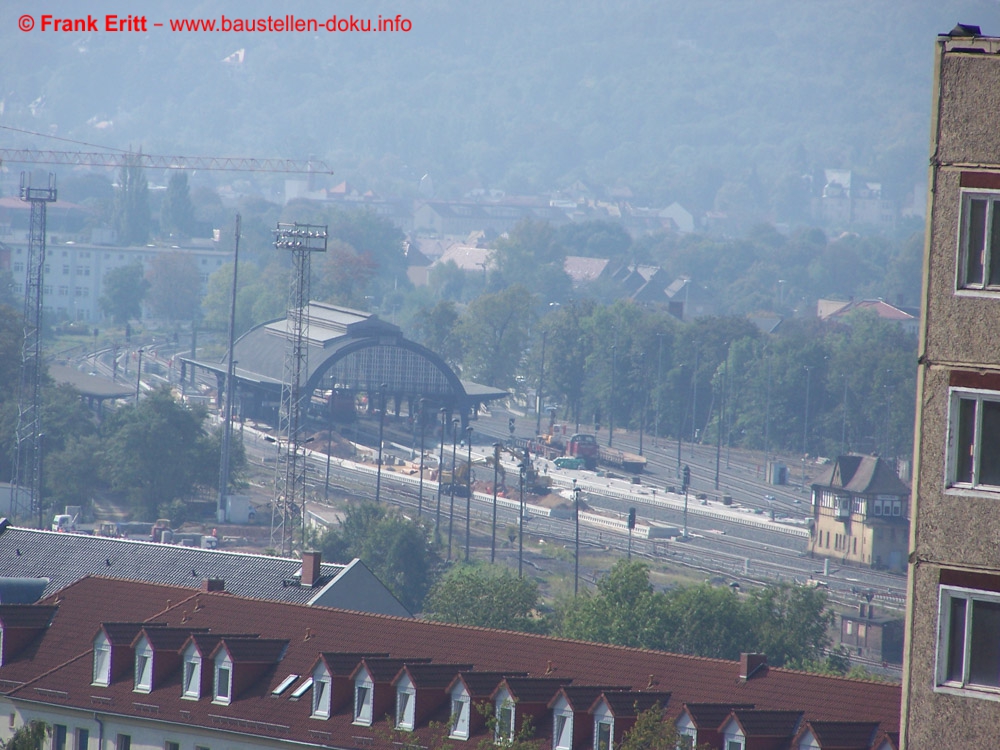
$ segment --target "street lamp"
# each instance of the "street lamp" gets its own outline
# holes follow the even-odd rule
[[[437,501],[435,514],[434,533],[435,546],[440,544],[440,521],[443,469],[443,461],[444,441],[446,433],[447,417],[447,408],[441,407],[439,411],[441,419],[441,435],[439,445],[438,481],[437,492]]]
[[[813,366],[807,365],[803,367],[806,372],[806,387],[804,409],[802,456],[802,486],[804,491],[806,482],[805,469],[805,459],[808,454],[807,445],[810,389],[811,373]]]
[[[140,395],[141,381],[141,375],[142,359],[144,351],[144,348],[138,348],[138,359],[136,383],[135,398],[136,405],[138,405]]]
[[[454,497],[456,480],[458,429],[461,421],[457,418],[452,419],[453,437],[453,459],[450,482],[450,496],[449,517],[448,540],[448,550],[446,560],[450,561],[451,557],[453,533],[454,509]]]
[[[663,338],[665,334],[661,332],[656,334],[658,342],[657,383],[654,424],[654,447],[658,447],[659,423],[662,395],[662,346]]]
[[[417,420],[420,433],[420,454],[418,492],[418,517],[422,515],[423,490],[424,478],[424,470],[425,426],[423,421],[427,400],[422,397],[418,399]]]
[[[536,395],[536,435],[541,434],[541,416],[543,401],[543,385],[545,362],[545,351],[546,347],[547,331],[543,330],[542,346],[541,351],[541,360],[538,387]]]
[[[646,386],[645,373],[645,352],[640,352],[640,382],[642,393],[639,434],[638,451],[639,455],[643,456],[643,437],[645,422],[646,411],[648,404],[648,390]]]
[[[382,383],[379,388],[380,401],[379,418],[379,441],[378,454],[376,495],[375,500],[377,505],[380,501],[380,492],[383,457],[383,444],[384,422],[386,402],[385,393],[388,384]]]
[[[491,564],[495,564],[496,540],[497,512],[497,487],[500,456],[502,444],[498,442],[494,444],[494,470],[493,493],[493,507],[491,541]]]
[[[525,461],[519,464],[519,523],[518,527],[519,535],[518,568],[518,577],[522,579],[523,569],[523,533],[524,511],[524,485],[526,469]]]
[[[581,488],[577,486],[577,480],[573,479],[574,506],[575,526],[574,579],[574,597],[578,596],[579,570],[579,513]]]
[[[609,422],[609,429],[608,446],[612,448],[613,442],[614,422],[615,390],[616,364],[616,359],[617,347],[614,343],[611,348],[612,352],[611,390],[610,397]]]
[[[468,563],[470,558],[470,527],[472,484],[472,440],[473,428],[471,425],[466,428],[466,436],[468,455],[466,518],[466,537],[465,562]]]

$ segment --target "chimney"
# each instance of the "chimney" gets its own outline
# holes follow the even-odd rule
[[[740,671],[739,676],[740,680],[745,681],[752,679],[755,674],[763,668],[766,669],[767,664],[766,655],[758,653],[741,653],[740,662]]]
[[[311,587],[316,585],[320,576],[321,558],[321,552],[317,551],[304,551],[302,554],[302,562],[301,585]]]
[[[201,583],[201,591],[206,592],[220,592],[225,590],[225,583],[224,579],[214,578],[204,578]]]

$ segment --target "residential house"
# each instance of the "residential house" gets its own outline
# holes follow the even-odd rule
[[[87,575],[104,575],[198,589],[208,585],[235,595],[407,617],[411,614],[358,558],[344,564],[324,563],[319,552],[307,552],[297,559],[116,538],[35,530],[11,525],[6,519],[0,519],[0,578],[29,579],[46,578],[43,596],[49,596]]]
[[[192,748],[325,748],[390,750],[401,745],[428,746],[448,740],[456,747],[527,735],[543,750],[615,750],[643,710],[658,706],[668,722],[693,713],[686,706],[711,703],[728,707],[718,726],[719,750],[785,747],[805,722],[868,722],[887,734],[898,730],[900,686],[768,667],[764,655],[745,655],[740,662],[713,659],[236,596],[230,593],[92,576],[75,582],[37,603],[0,605],[0,709],[10,720],[0,724],[0,741],[32,719],[48,723],[56,747],[142,750]]]

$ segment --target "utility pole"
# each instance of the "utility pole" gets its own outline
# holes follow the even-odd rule
[[[543,384],[545,364],[545,358],[547,331],[543,329],[542,334],[541,361],[538,387],[536,397],[536,436],[541,434],[541,415],[543,404]]]

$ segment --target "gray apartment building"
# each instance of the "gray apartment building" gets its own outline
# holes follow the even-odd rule
[[[996,114],[1000,109],[1000,38],[982,36],[978,27],[960,25],[937,39],[931,135],[930,188],[917,384],[917,414],[902,713],[902,745],[909,748],[981,748],[995,745],[1000,714],[1000,385],[1000,131]]]

